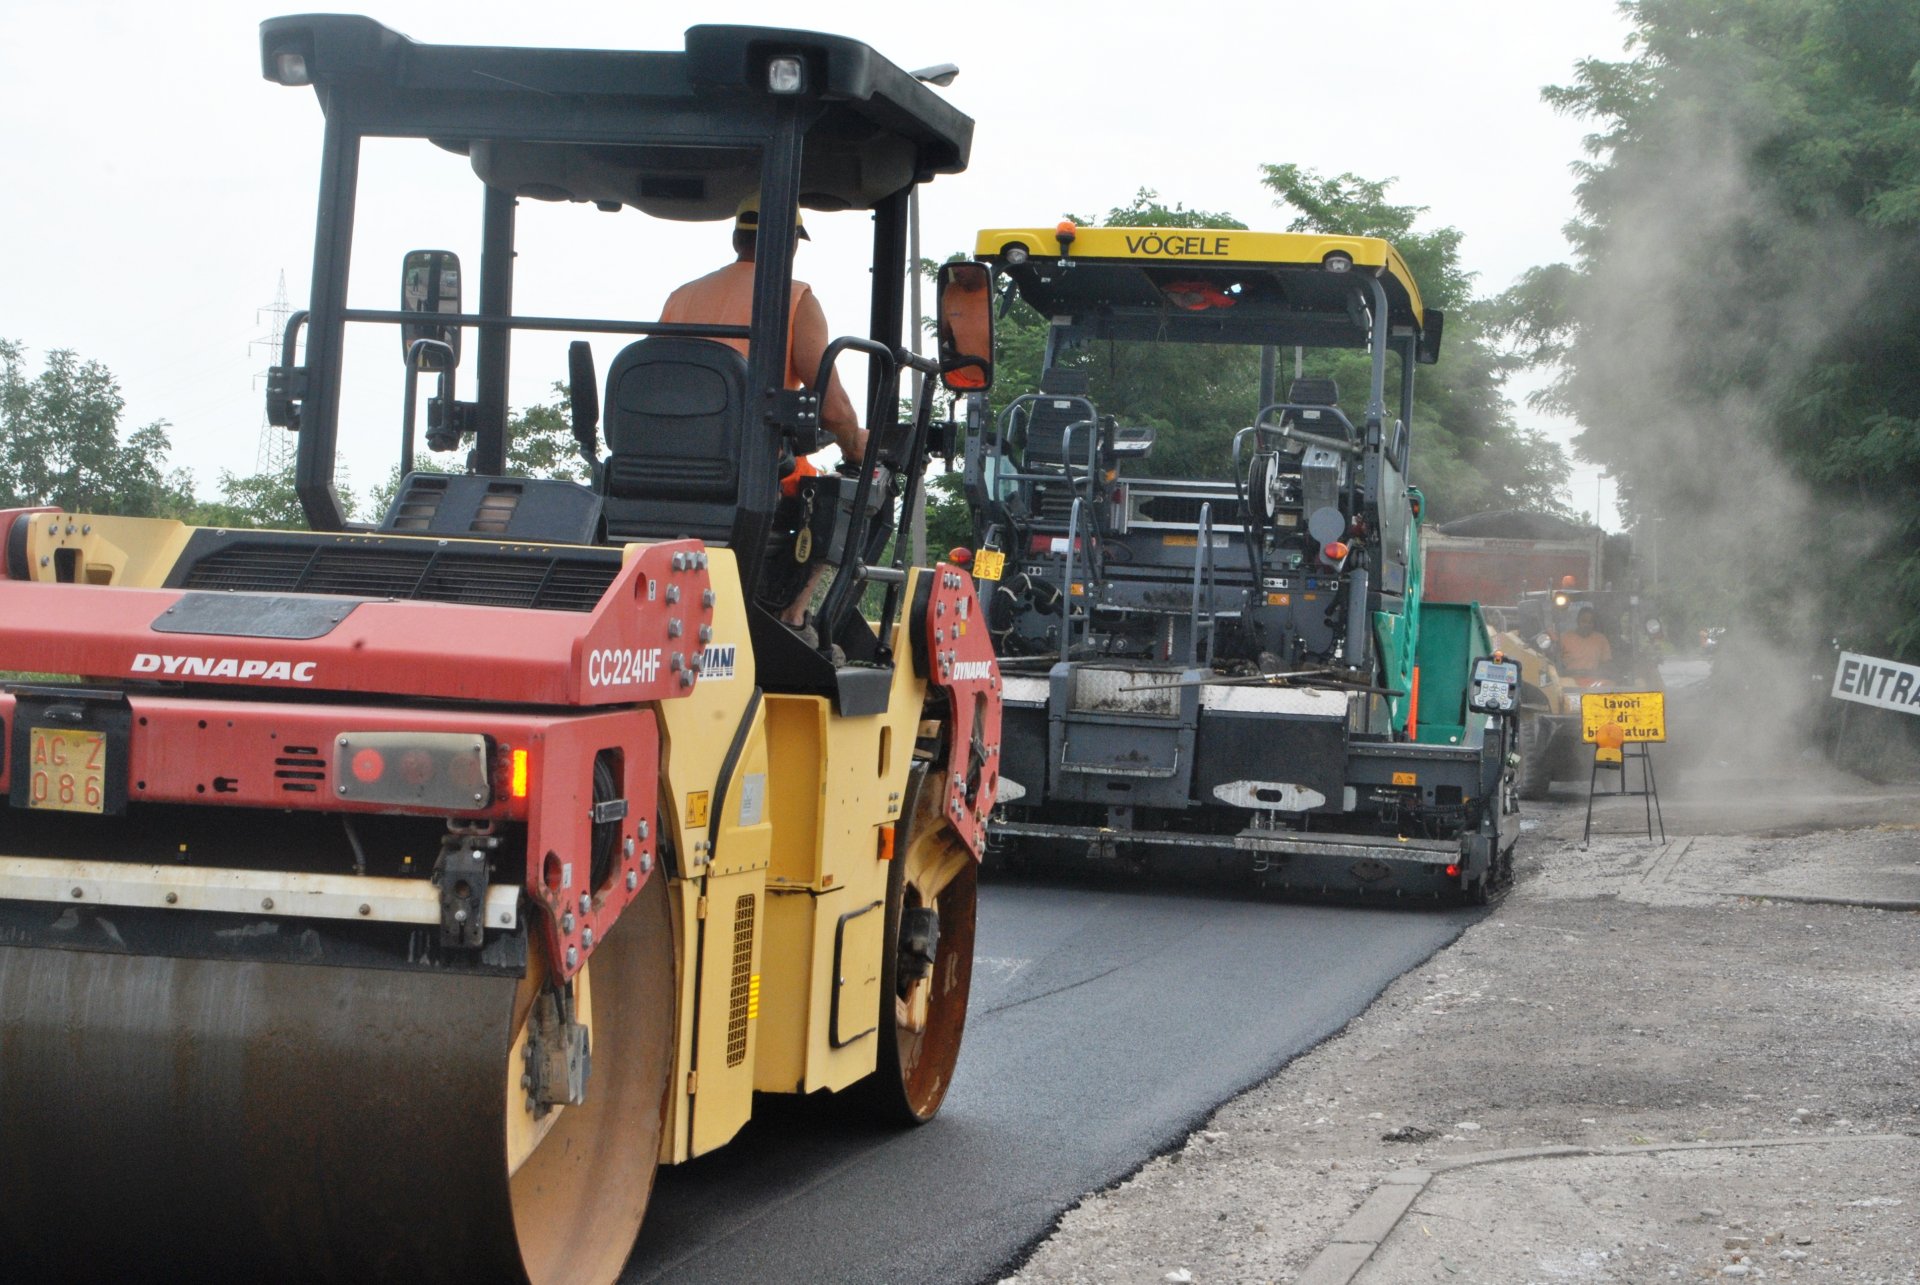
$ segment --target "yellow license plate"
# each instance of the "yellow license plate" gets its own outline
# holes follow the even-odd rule
[[[104,812],[106,773],[106,735],[99,731],[30,727],[27,769],[29,773],[27,801],[30,808],[99,814]]]
[[[973,562],[972,573],[975,579],[997,581],[1003,577],[1005,556],[1001,550],[983,549],[976,552]]]

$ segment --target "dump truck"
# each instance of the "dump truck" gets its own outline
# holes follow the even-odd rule
[[[1625,535],[1608,536],[1601,528],[1550,515],[1516,510],[1475,514],[1440,525],[1425,538],[1423,569],[1429,588],[1447,597],[1479,602],[1494,629],[1495,644],[1520,667],[1522,703],[1516,726],[1517,754],[1516,786],[1523,800],[1546,798],[1554,781],[1586,779],[1592,761],[1581,727],[1581,697],[1589,692],[1662,690],[1658,662],[1663,633],[1659,620],[1644,611],[1638,589],[1630,586],[1630,543]],[[1561,640],[1576,629],[1583,608],[1594,612],[1596,629],[1609,640],[1610,658],[1599,667],[1567,667]]]
[[[971,397],[963,483],[974,522],[972,558],[1005,676],[1000,802],[994,841],[1023,859],[1071,854],[1225,870],[1279,890],[1351,897],[1487,899],[1509,878],[1515,834],[1507,718],[1494,691],[1491,637],[1475,605],[1426,601],[1420,584],[1421,496],[1408,482],[1415,365],[1438,360],[1444,316],[1426,307],[1401,255],[1380,238],[1219,229],[1048,227],[981,231],[973,255],[1047,321],[1039,386],[999,405]],[[1168,476],[1151,467],[1159,427],[1101,411],[1093,375],[1121,385],[1141,350],[1171,343],[1260,350],[1260,388],[1248,384],[1245,427],[1220,431],[1214,477]],[[1365,381],[1350,414],[1331,373],[1342,359]],[[1284,395],[1277,390],[1280,356],[1291,350],[1296,372]],[[1398,381],[1397,415],[1387,409],[1389,369]],[[1510,698],[1518,677],[1501,668]]]
[[[1516,511],[1503,511],[1468,516],[1437,525],[1423,536],[1423,578],[1429,592],[1445,601],[1478,601],[1485,607],[1511,607],[1526,593],[1564,588],[1591,590],[1604,588],[1605,533],[1598,527],[1571,522],[1548,515]]]
[[[907,1125],[932,1118],[950,1085],[965,1025],[980,857],[998,775],[999,677],[969,574],[884,553],[926,462],[937,371],[984,388],[992,350],[931,361],[901,347],[913,188],[966,166],[972,121],[861,42],[786,29],[696,25],[669,51],[482,48],[418,43],[361,16],[294,16],[260,26],[265,79],[314,92],[325,117],[311,291],[268,382],[269,418],[297,433],[296,484],[310,530],[236,530],[33,507],[0,518],[0,921],[0,1264],[8,1280],[613,1281],[629,1254],[657,1169],[718,1148],[746,1124],[756,1095],[857,1091],[877,1116]],[[563,299],[589,265],[515,245],[520,221],[638,217],[637,245],[663,220],[729,220],[752,197],[761,215],[750,321],[726,325],[524,311],[516,298]],[[794,227],[802,205],[872,222],[871,328],[833,342],[809,385],[787,380]],[[406,252],[395,297],[350,274],[357,204],[392,167],[358,166],[371,141],[463,178],[405,213],[439,248],[478,228],[477,306],[457,250]],[[590,483],[507,475],[509,361],[564,335],[572,426]],[[866,460],[804,484],[806,521],[783,517],[776,476],[818,446],[825,373],[849,349],[868,356]],[[380,522],[351,523],[334,483],[341,422],[373,405],[392,415],[407,472]],[[777,564],[810,560],[835,569],[809,637],[778,620]],[[898,403],[906,368],[930,377],[910,415]],[[464,349],[477,359],[470,400],[455,381]],[[942,303],[990,342],[991,317]],[[422,436],[446,471],[411,467]]]

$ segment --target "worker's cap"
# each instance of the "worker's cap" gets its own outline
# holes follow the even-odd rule
[[[757,232],[759,224],[760,208],[760,197],[757,192],[743,199],[737,208],[735,222],[735,229]],[[799,210],[796,208],[795,227],[799,239],[810,239]]]

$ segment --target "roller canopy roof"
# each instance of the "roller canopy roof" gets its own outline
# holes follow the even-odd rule
[[[975,257],[1006,271],[1025,300],[1048,317],[1071,318],[1077,332],[1100,338],[1363,347],[1368,341],[1356,277],[1376,276],[1385,291],[1391,331],[1403,335],[1439,327],[1439,314],[1425,310],[1407,264],[1388,242],[1377,238],[1222,229],[1078,228],[1063,254],[1057,229],[986,229],[977,235]],[[1327,270],[1330,259],[1348,265],[1347,272]]]
[[[768,136],[784,102],[768,90],[767,62],[778,55],[798,55],[807,69],[800,99],[807,124],[800,189],[802,206],[822,210],[867,209],[910,184],[966,167],[974,122],[861,41],[787,29],[702,25],[687,30],[684,52],[505,48],[422,44],[359,15],[302,15],[271,19],[261,24],[262,74],[279,84],[312,84],[330,121],[373,136],[424,137],[469,158],[482,180],[524,196],[632,206],[654,216],[693,220],[726,218],[759,184],[758,144]]]

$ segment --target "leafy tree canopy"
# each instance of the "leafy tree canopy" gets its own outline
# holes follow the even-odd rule
[[[1748,612],[1770,632],[1849,637],[1859,648],[1920,652],[1920,238],[1920,10],[1908,0],[1631,0],[1621,6],[1634,27],[1624,60],[1579,62],[1571,83],[1544,91],[1547,102],[1594,125],[1576,172],[1580,216],[1569,229],[1573,261],[1533,270],[1502,301],[1499,325],[1523,356],[1558,372],[1543,400],[1579,418],[1578,451],[1609,468],[1658,568],[1663,596],[1719,625]],[[1828,574],[1822,550],[1846,550],[1844,574]]]
[[[78,512],[112,512],[138,516],[183,516],[194,504],[190,474],[165,468],[170,443],[165,422],[157,421],[122,437],[120,419],[125,404],[113,374],[97,362],[82,360],[68,349],[48,352],[45,367],[36,377],[27,374],[24,346],[0,339],[0,506],[51,505]]]

